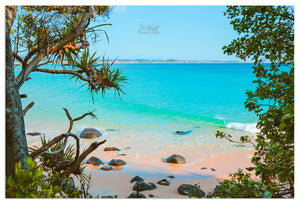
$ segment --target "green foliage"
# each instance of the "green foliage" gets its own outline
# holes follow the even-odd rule
[[[247,99],[245,103],[245,108],[255,113],[258,117],[257,128],[261,130],[256,136],[255,152],[251,162],[256,166],[247,170],[253,170],[260,181],[251,181],[249,174],[244,174],[240,171],[232,176],[232,181],[225,180],[220,186],[220,191],[228,192],[231,197],[235,195],[242,197],[267,197],[294,196],[294,12],[292,7],[282,6],[229,6],[225,14],[230,19],[234,29],[237,31],[240,37],[234,40],[227,46],[223,47],[224,53],[230,55],[234,54],[244,60],[249,59],[254,61],[253,72],[257,78],[252,82],[257,85],[255,90],[247,90]],[[228,135],[218,132],[216,137],[231,139]],[[247,138],[241,138],[242,143],[249,139]],[[243,189],[242,193],[238,193],[239,189]],[[258,189],[264,190],[261,192],[256,190]]]
[[[92,21],[96,22],[97,17],[107,18],[111,9],[107,6],[24,6],[18,8],[18,12],[14,26],[11,30],[14,48],[14,53],[15,59],[21,62],[22,70],[16,79],[19,88],[24,82],[24,80],[30,72],[37,71],[54,74],[68,74],[83,82],[83,86],[87,85],[94,101],[93,94],[101,92],[103,96],[107,90],[114,90],[115,95],[123,93],[123,84],[127,79],[120,70],[111,68],[115,61],[109,62],[103,58],[102,63],[98,61],[99,57],[96,57],[96,52],[90,55],[88,48],[90,41],[96,42],[97,33],[103,33],[109,43],[108,34],[102,28],[110,24],[101,24],[99,23],[92,25]],[[53,69],[39,69],[38,67],[52,62]],[[60,63],[63,70],[55,70],[55,66]],[[31,68],[30,64],[34,64],[35,70],[24,71]],[[25,57],[24,59],[17,54],[22,52]],[[39,56],[39,60],[32,60]]]
[[[16,164],[14,178],[10,177],[6,180],[6,197],[13,198],[58,198],[63,196],[60,194],[62,187],[57,185],[53,185],[45,179],[43,177],[43,169],[38,168],[37,163],[29,157],[26,161],[28,165],[28,169],[22,169],[20,162]]]
[[[43,168],[36,163],[30,156],[26,161],[28,168],[26,169],[22,168],[21,163],[17,163],[15,167],[15,173],[14,177],[6,178],[6,197],[9,198],[66,198],[64,197],[73,198],[92,198],[92,195],[88,192],[90,184],[91,178],[89,175],[88,181],[80,179],[80,189],[72,187],[72,183],[70,178],[60,178],[58,172],[44,172]],[[60,185],[63,180],[67,183],[64,185]]]
[[[41,168],[46,167],[51,169],[53,173],[59,173],[61,170],[57,164],[58,163],[62,161],[69,163],[71,163],[75,158],[75,148],[74,144],[70,144],[65,147],[65,149],[57,154],[51,155],[53,154],[42,154],[39,156]],[[85,167],[82,163],[75,172],[73,172],[74,175],[84,182],[89,183],[90,178],[84,173],[83,174]],[[45,151],[49,152],[53,152],[58,150],[62,148],[64,142],[65,141],[61,140]],[[45,146],[49,141],[46,140],[45,135],[44,135],[42,136],[41,137],[41,146]],[[29,152],[33,152],[39,148],[40,147],[34,146],[33,147],[29,147]]]
[[[96,53],[95,51],[91,56],[88,49],[85,49],[81,56],[73,61],[73,68],[78,74],[83,74],[92,80],[83,85],[88,85],[88,89],[92,94],[93,97],[93,92],[97,93],[101,91],[102,95],[104,95],[107,89],[108,90],[114,89],[115,93],[117,93],[120,97],[120,93],[124,93],[123,89],[123,83],[126,83],[127,79],[119,69],[113,69],[111,68],[115,61],[110,62],[102,58],[102,63],[98,63],[99,57],[95,57]],[[78,76],[74,75],[72,78],[76,77],[77,80],[81,78]],[[99,67],[101,68],[96,68]]]
[[[260,198],[281,197],[279,190],[276,184],[277,183],[272,182],[267,185],[265,185],[261,182],[260,181],[251,179],[250,174],[248,173],[244,173],[240,168],[237,173],[231,174],[230,175],[231,179],[229,180],[224,180],[224,181],[219,183],[219,184],[215,189],[215,190],[211,195],[211,197],[234,198]]]
[[[28,51],[32,51],[35,49],[40,49],[47,44],[49,45],[57,43],[60,40],[70,35],[78,25],[83,15],[87,10],[87,6],[23,6],[18,8],[18,12],[17,21],[11,32],[16,35],[11,37],[17,39],[19,47],[27,48]],[[109,6],[95,6],[94,9],[96,15],[93,18],[95,22],[96,16],[108,17],[110,10]],[[95,30],[92,28],[90,28],[90,32]]]

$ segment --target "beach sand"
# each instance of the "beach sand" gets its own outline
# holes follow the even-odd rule
[[[151,194],[156,198],[189,198],[180,194],[176,191],[181,184],[198,184],[205,193],[212,192],[217,184],[224,179],[228,179],[228,174],[236,172],[239,168],[243,169],[247,167],[251,166],[251,158],[253,154],[253,149],[247,148],[236,148],[217,153],[212,150],[209,154],[194,147],[190,147],[186,146],[178,148],[167,148],[157,151],[151,151],[151,145],[148,146],[149,149],[144,149],[147,145],[141,147],[137,144],[132,142],[118,142],[109,140],[93,152],[84,160],[84,164],[91,156],[101,159],[104,165],[97,166],[90,164],[86,164],[85,175],[91,175],[92,184],[89,191],[94,197],[109,196],[113,196],[117,195],[118,198],[126,198],[134,191],[132,190],[134,183],[130,183],[131,179],[136,176],[142,177],[146,183],[150,182],[155,184],[157,188],[153,190],[144,191],[140,192],[147,197]],[[104,171],[100,168],[107,165],[112,159],[120,159],[126,162],[126,166],[116,167],[110,171]],[[186,164],[171,164],[166,162],[166,158],[173,154],[179,154],[185,158]],[[88,147],[93,141],[103,141],[101,137],[97,139],[81,139],[81,151]],[[28,136],[29,144],[40,146],[39,141],[39,137],[32,137]],[[170,182],[169,186],[157,184],[161,179],[166,179]],[[104,151],[104,147],[117,147],[121,151]],[[75,183],[79,186],[79,181],[75,178]],[[167,176],[174,176],[174,178],[170,178]]]
[[[245,169],[243,168],[251,166],[250,158],[253,152],[246,149],[240,149],[234,150],[220,154],[214,154],[213,157],[197,161],[198,153],[190,154],[186,159],[186,164],[170,164],[165,162],[163,156],[156,153],[142,157],[136,157],[135,154],[134,148],[130,148],[117,152],[103,152],[104,147],[100,147],[99,149],[89,155],[87,159],[93,156],[100,158],[104,163],[104,165],[96,166],[91,164],[87,164],[85,173],[88,175],[91,174],[92,180],[92,184],[89,192],[94,196],[113,196],[117,195],[117,198],[127,198],[134,191],[132,190],[134,183],[129,183],[134,176],[139,176],[143,178],[146,183],[150,182],[155,184],[157,188],[153,190],[144,191],[140,192],[148,198],[151,193],[154,197],[152,198],[188,198],[188,196],[180,195],[177,190],[181,184],[198,184],[205,193],[212,192],[217,184],[224,179],[228,179],[228,174],[236,172],[240,168]],[[126,165],[119,167],[114,167],[114,170],[110,171],[104,171],[99,168],[109,164],[107,163],[112,159],[121,159],[125,161]],[[157,184],[161,179],[166,179],[170,182],[169,186]],[[239,155],[234,157],[227,155]],[[127,154],[124,156],[120,156],[120,154]],[[170,178],[167,176],[174,176],[174,178]],[[171,151],[167,154],[171,155]]]
[[[92,178],[93,182],[89,192],[94,196],[101,195],[98,197],[105,196],[113,196],[117,195],[117,198],[127,198],[133,191],[132,189],[135,182],[129,183],[133,176],[121,172],[113,171],[108,173],[91,173]],[[140,192],[148,198],[150,198],[149,194],[151,194],[155,197],[152,198],[188,198],[188,196],[180,195],[177,191],[178,187],[182,184],[200,184],[201,188],[204,192],[212,192],[216,185],[221,180],[213,177],[207,179],[199,180],[176,180],[176,175],[174,179],[167,178],[171,185],[167,186],[157,184],[159,179],[148,177],[143,177],[145,183],[151,182],[155,184],[157,188],[153,190],[148,190]]]

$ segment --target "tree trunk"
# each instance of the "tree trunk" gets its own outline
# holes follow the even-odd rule
[[[20,96],[17,89],[15,85],[14,64],[13,60],[11,44],[10,35],[10,28],[13,22],[14,17],[13,12],[16,12],[15,8],[10,7],[6,6],[6,28],[5,32],[6,38],[6,176],[14,175],[14,170],[15,164],[20,160],[24,166],[24,161],[28,156],[28,151],[23,114]]]

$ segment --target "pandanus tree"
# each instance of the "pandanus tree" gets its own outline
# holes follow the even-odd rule
[[[95,53],[91,56],[88,49],[91,39],[94,43],[98,34],[104,34],[107,38],[107,33],[101,28],[110,24],[101,24],[99,18],[103,19],[108,18],[110,8],[106,6],[7,6],[6,9],[6,175],[9,176],[14,174],[15,163],[20,161],[26,166],[25,160],[29,156],[25,132],[24,115],[28,109],[22,111],[21,97],[28,97],[24,94],[20,94],[19,91],[23,84],[30,79],[31,72],[43,72],[51,74],[62,74],[69,75],[78,79],[86,83],[89,91],[97,93],[100,91],[104,94],[106,90],[114,89],[118,94],[122,93],[122,83],[126,81],[126,77],[122,75],[121,71],[117,69],[113,70],[111,67],[113,63],[107,62],[103,59],[99,64]],[[15,78],[15,62],[20,62],[21,70]],[[59,141],[73,135],[69,132],[60,136]],[[56,69],[55,65],[60,63],[63,69]],[[100,145],[100,143],[96,143],[91,150]],[[49,146],[43,150],[48,150]]]

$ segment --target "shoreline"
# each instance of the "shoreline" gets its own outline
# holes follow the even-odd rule
[[[155,196],[152,198],[188,198],[188,196],[181,195],[177,192],[177,188],[182,184],[200,184],[200,188],[206,193],[213,191],[218,182],[228,178],[228,173],[235,173],[239,168],[243,169],[247,167],[251,166],[251,158],[253,154],[253,150],[246,148],[236,148],[220,152],[216,152],[212,149],[202,152],[203,145],[199,143],[198,146],[194,147],[187,145],[183,146],[181,145],[171,148],[167,146],[163,149],[156,150],[151,148],[151,144],[146,145],[142,145],[134,140],[120,140],[116,138],[109,138],[105,136],[93,139],[81,139],[80,146],[81,152],[93,142],[108,139],[107,142],[99,147],[86,158],[83,162],[84,164],[91,157],[98,157],[104,164],[97,166],[90,164],[86,164],[86,168],[84,172],[87,175],[91,174],[92,185],[89,192],[95,197],[99,194],[100,196],[112,196],[116,195],[120,198],[127,198],[133,192],[132,188],[134,184],[129,182],[134,176],[139,176],[145,179],[145,182],[151,182],[155,184],[157,189],[140,192],[148,198],[150,193]],[[114,170],[108,171],[101,170],[101,167],[108,166],[111,159],[120,159],[126,162],[126,165],[118,167],[113,167]],[[166,162],[166,158],[174,154],[178,154],[184,157],[186,161],[184,164],[172,164]],[[34,145],[41,146],[38,141],[40,137],[27,136],[29,146]],[[170,182],[170,186],[163,186],[156,183],[162,179],[166,179]],[[121,151],[103,151],[107,147],[116,147]],[[74,179],[77,187],[80,187],[78,179]],[[173,179],[167,177],[174,176]],[[147,145],[148,150],[144,149]]]
[[[97,157],[103,161],[105,165],[95,166],[91,164],[86,164],[86,168],[85,172],[87,175],[91,174],[92,185],[89,192],[94,196],[101,195],[98,197],[105,196],[113,196],[117,195],[117,198],[127,198],[134,191],[132,190],[134,183],[130,183],[130,181],[133,177],[138,176],[144,178],[146,183],[150,182],[155,184],[157,188],[153,190],[141,191],[148,199],[150,194],[155,196],[149,198],[190,198],[187,196],[180,195],[177,190],[179,186],[183,184],[200,185],[200,187],[206,194],[213,191],[217,184],[225,179],[229,179],[228,174],[236,172],[240,168],[245,169],[243,168],[251,166],[250,160],[243,157],[237,158],[219,155],[213,158],[207,159],[201,162],[188,163],[184,164],[172,164],[161,161],[159,162],[155,162],[147,160],[140,161],[124,156],[117,156],[120,152],[103,152],[103,147],[99,147],[101,148],[90,154],[87,159],[93,156]],[[104,171],[99,168],[107,165],[111,158],[123,159],[127,164],[121,167],[114,167],[114,170],[108,171]],[[170,186],[164,186],[156,183],[162,179],[166,179],[170,182]],[[205,166],[208,169],[200,169]],[[175,178],[169,178],[169,176],[173,176]]]

